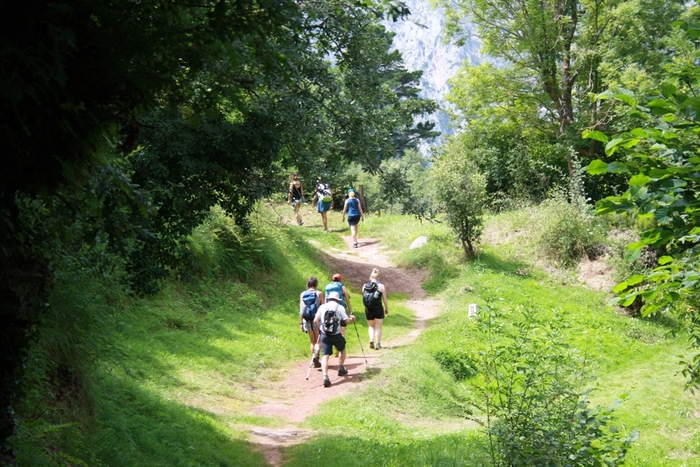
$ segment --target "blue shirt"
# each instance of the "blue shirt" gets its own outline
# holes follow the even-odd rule
[[[347,213],[348,217],[357,217],[361,216],[361,214],[359,210],[359,200],[355,198],[349,198],[347,201],[347,206],[348,208]]]

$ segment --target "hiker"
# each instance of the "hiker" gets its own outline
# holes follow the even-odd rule
[[[333,208],[333,200],[331,191],[328,184],[323,182],[321,178],[317,178],[316,191],[312,202],[312,206],[315,202],[318,211],[321,215],[325,233],[328,233],[327,212]]]
[[[323,356],[321,360],[321,365],[324,378],[323,387],[330,387],[331,383],[328,374],[328,361],[329,357],[333,352],[333,346],[339,351],[340,358],[339,363],[338,376],[344,376],[348,374],[348,371],[344,364],[346,353],[345,349],[346,343],[345,339],[340,332],[340,322],[345,322],[346,324],[355,320],[355,316],[348,317],[345,309],[340,303],[341,298],[338,292],[332,291],[326,297],[328,301],[320,307],[315,319],[315,323],[322,333],[320,339]]]
[[[345,201],[343,211],[342,220],[345,221],[345,217],[347,212],[349,226],[350,226],[353,244],[354,249],[358,247],[357,236],[357,224],[362,220],[364,220],[364,213],[361,204],[357,198],[354,189],[350,188],[348,191],[348,197]]]
[[[291,174],[292,179],[289,186],[288,197],[288,204],[291,203],[294,210],[297,224],[300,226],[304,225],[301,214],[300,209],[302,204],[304,200],[303,189],[303,185],[298,179],[297,173]]]
[[[332,276],[332,282],[331,282],[325,286],[325,294],[327,297],[329,293],[335,291],[340,295],[341,299],[341,304],[346,310],[349,315],[353,315],[349,292],[348,292],[346,287],[342,283],[342,278],[341,274],[337,273]],[[343,321],[340,324],[340,331],[343,336],[345,336],[346,330],[346,325]]]
[[[300,309],[300,325],[302,332],[308,333],[310,341],[310,346],[314,367],[318,369],[321,365],[319,359],[319,329],[315,321],[316,315],[321,306],[325,303],[324,294],[317,290],[318,282],[316,276],[310,276],[307,282],[307,290],[301,293],[299,305]]]
[[[368,282],[363,285],[363,303],[365,306],[365,313],[368,324],[369,341],[370,339],[369,347],[375,349],[381,349],[382,325],[384,317],[389,314],[388,303],[385,286],[379,281],[379,270],[374,268]]]

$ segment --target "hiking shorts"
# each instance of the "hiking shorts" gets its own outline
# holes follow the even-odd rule
[[[361,216],[348,216],[348,224],[351,226],[356,226],[360,222]]]
[[[324,355],[333,355],[333,346],[340,352],[345,351],[346,342],[345,338],[339,333],[332,335],[328,335],[322,332],[321,337],[321,348]]]
[[[319,213],[321,213],[329,211],[331,206],[331,202],[328,202],[318,201],[317,205],[317,209]]]
[[[380,308],[365,308],[365,315],[367,320],[370,321],[376,319],[384,319],[384,312],[383,307],[378,307]]]
[[[315,322],[311,321],[313,322],[310,323],[305,320],[302,320],[303,324],[303,330],[308,333],[310,328],[313,331],[317,332],[319,331],[318,327]]]
[[[296,209],[301,206],[301,205],[304,201],[304,200],[303,196],[302,198],[293,198],[291,203],[292,207],[293,207]]]

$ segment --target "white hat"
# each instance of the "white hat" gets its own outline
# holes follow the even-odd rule
[[[329,300],[335,300],[339,301],[342,299],[337,291],[332,291],[328,293],[327,298]]]

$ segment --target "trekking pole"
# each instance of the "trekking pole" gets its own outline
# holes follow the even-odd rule
[[[364,359],[366,364],[368,364],[361,342],[360,335],[359,337],[359,332],[356,325],[355,320],[353,320],[354,327],[356,331],[356,334],[358,338],[358,342],[359,342]]]
[[[319,345],[320,339],[320,332],[319,335],[315,344],[314,345],[314,350],[312,353],[312,357],[310,361],[309,366],[306,377],[306,380],[308,380],[310,376],[311,370],[313,366],[314,357],[315,358],[317,358],[317,346]]]

